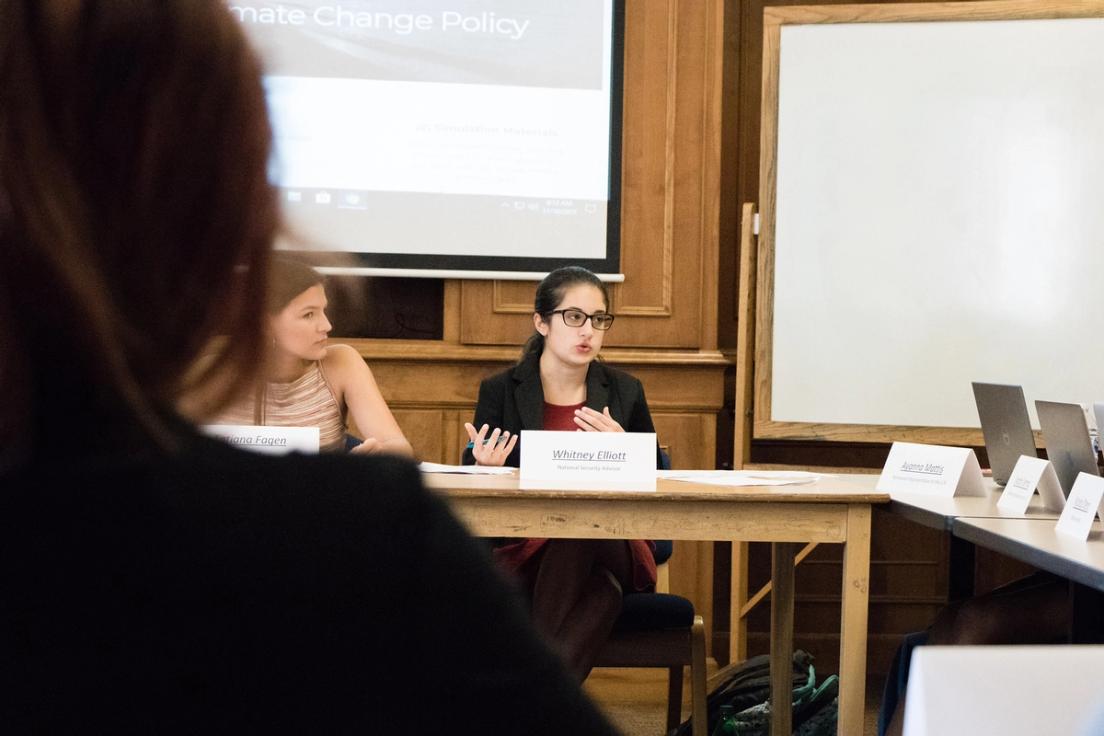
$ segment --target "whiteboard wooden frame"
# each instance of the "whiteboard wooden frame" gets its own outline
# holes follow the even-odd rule
[[[748,231],[743,233],[742,248],[757,248],[756,280],[750,287],[750,295],[754,302],[754,397],[752,432],[754,438],[769,438],[860,442],[880,442],[903,441],[937,444],[981,446],[983,441],[980,429],[885,425],[833,424],[772,421],[771,414],[774,291],[779,83],[781,31],[783,25],[941,21],[1024,20],[1104,17],[1104,3],[1099,0],[1078,0],[1059,2],[1040,2],[1029,0],[995,0],[982,2],[912,3],[885,5],[844,5],[768,7],[764,10],[763,64],[759,207],[761,212],[757,247]],[[740,435],[741,408],[737,405],[737,439]],[[751,318],[747,311],[742,311],[741,318]],[[738,364],[745,364],[738,355]]]

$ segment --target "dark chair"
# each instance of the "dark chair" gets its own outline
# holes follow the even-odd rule
[[[707,736],[705,638],[704,619],[695,613],[693,604],[686,598],[664,592],[628,594],[624,598],[623,609],[607,642],[597,656],[595,666],[604,667],[668,668],[668,698],[667,731],[677,728],[681,718],[683,667],[691,667],[691,714],[693,718],[693,736]],[[666,564],[672,553],[674,544],[669,540],[656,540],[655,556],[657,567],[664,572],[656,577],[661,581],[666,579]],[[663,452],[663,468],[669,468],[669,460]],[[663,591],[665,587],[657,584],[657,589]]]

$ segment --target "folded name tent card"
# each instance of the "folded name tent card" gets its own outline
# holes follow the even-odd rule
[[[973,449],[900,442],[894,442],[876,487],[876,491],[888,493],[913,493],[945,497],[962,496],[985,496],[985,488],[979,464]]]
[[[1082,472],[1078,475],[1067,499],[1064,508],[1055,528],[1057,533],[1076,538],[1083,542],[1087,540],[1093,523],[1098,514],[1104,519],[1104,511],[1101,507],[1101,502],[1104,497],[1104,478]]]
[[[1035,490],[1038,489],[1046,509],[1055,512],[1061,512],[1065,503],[1065,498],[1055,471],[1049,460],[1022,454],[1016,464],[997,503],[997,507],[1004,511],[1021,515],[1025,514]]]
[[[537,487],[552,482],[561,485],[565,482],[584,488],[654,491],[656,478],[656,435],[652,433],[554,431],[522,430],[521,435],[520,480],[528,487]]]
[[[218,438],[236,447],[266,454],[280,455],[298,451],[307,454],[318,454],[320,446],[320,430],[316,427],[286,427],[218,424],[210,424],[199,427],[205,434]]]

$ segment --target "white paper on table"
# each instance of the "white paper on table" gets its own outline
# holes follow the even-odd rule
[[[446,473],[480,475],[507,475],[516,473],[517,468],[502,466],[460,465],[451,465],[426,462],[422,462],[417,466],[422,473]]]
[[[753,486],[774,486],[806,484],[815,482],[820,479],[820,474],[802,471],[740,470],[736,471],[724,470],[657,470],[657,477],[672,480],[730,487]]]

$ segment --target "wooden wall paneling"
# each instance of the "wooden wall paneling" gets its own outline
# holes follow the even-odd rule
[[[715,349],[718,240],[719,178],[720,74],[716,67],[722,51],[723,3],[718,0],[703,3],[674,0],[653,0],[629,5],[626,10],[625,77],[622,179],[622,269],[627,281],[612,288],[612,308],[621,318],[606,344],[625,347]],[[533,283],[463,281],[461,285],[460,343],[475,345],[517,344],[530,333],[528,322],[516,319],[531,308]]]
[[[462,282],[454,279],[449,279],[444,282],[443,303],[442,343],[456,343],[460,340]]]
[[[739,236],[740,206],[746,201],[739,198],[739,175],[742,151],[740,146],[739,127],[741,120],[741,27],[745,3],[727,2],[721,22],[722,44],[720,105],[721,115],[719,136],[720,156],[719,184],[721,195],[718,212],[718,273],[719,285],[717,309],[718,329],[718,345],[724,350],[734,349],[737,341],[736,329],[739,319],[737,286],[740,276],[739,261],[740,257]]]
[[[714,127],[719,103],[714,86],[714,57],[718,50],[711,25],[720,22],[715,2],[658,1],[640,4],[644,14],[642,26],[628,25],[626,49],[645,53],[644,75],[626,85],[625,112],[626,159],[623,168],[623,196],[626,218],[623,224],[622,266],[627,281],[617,289],[617,312],[626,316],[625,344],[713,349],[715,345],[716,243],[716,209],[709,200],[717,185],[719,158]],[[626,56],[627,79],[635,59]],[[702,319],[707,307],[711,316]],[[636,41],[629,36],[639,30]]]
[[[440,458],[445,457],[449,442],[456,440],[446,430],[443,420],[443,412],[438,409],[407,409],[395,408],[393,413],[403,432],[413,447],[416,455],[419,459],[434,462],[441,462]]]
[[[675,154],[673,136],[677,123],[675,98],[678,87],[678,0],[652,0],[627,9],[625,36],[625,82],[623,112],[622,211],[621,265],[627,282],[615,290],[617,313],[641,318],[648,323],[670,317],[673,309],[674,213],[675,199],[674,176]],[[628,344],[656,344],[650,341],[633,343],[632,337],[639,338],[637,327]]]
[[[723,0],[711,0],[704,3],[703,34],[704,42],[702,86],[702,162],[700,168],[701,207],[699,212],[701,251],[700,272],[701,294],[701,331],[699,349],[714,350],[719,347],[719,327],[718,300],[721,282],[719,272],[722,201],[724,81],[725,27],[725,4]],[[725,284],[725,291],[731,291],[730,284]]]

